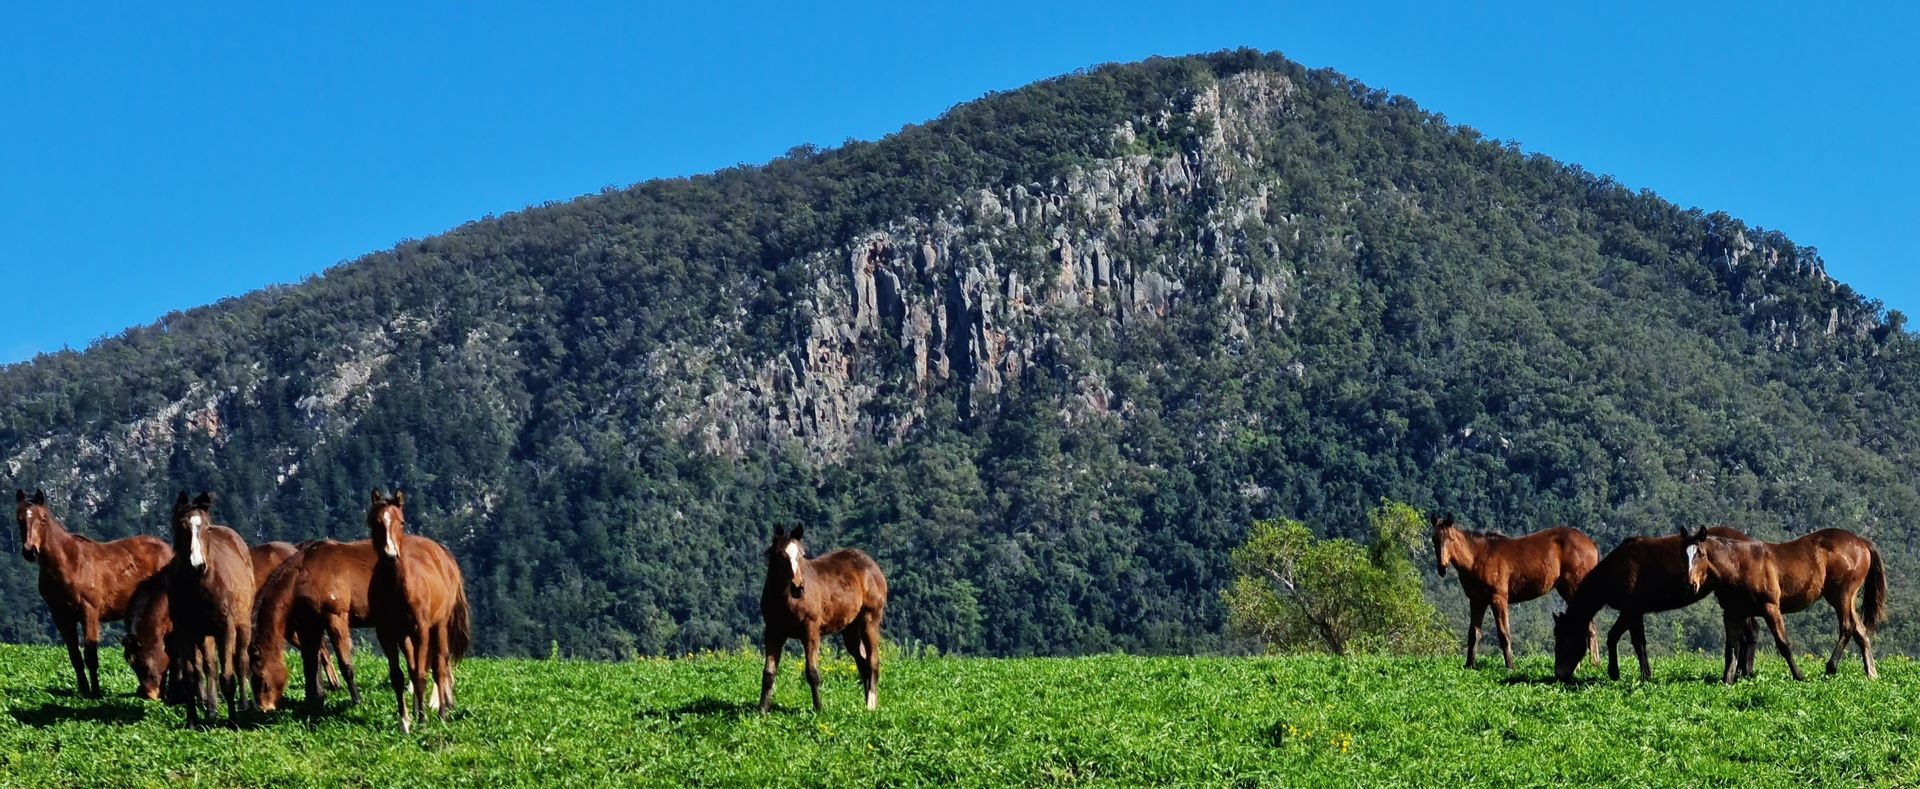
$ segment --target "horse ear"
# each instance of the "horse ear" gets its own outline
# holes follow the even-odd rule
[[[178,492],[174,505],[176,509],[183,509],[187,507],[189,503],[189,494],[183,489]]]
[[[391,500],[394,505],[404,507],[405,503],[405,494],[403,490],[396,489]]]
[[[16,500],[17,504],[24,504],[27,500],[27,496],[24,490],[16,489]]]
[[[385,498],[383,491],[376,487],[371,490],[370,495],[370,504],[377,505],[382,503]]]
[[[787,531],[785,525],[776,523],[773,529],[773,537],[777,540],[787,538]]]
[[[797,524],[790,533],[790,538],[797,541],[803,538],[804,524]]]
[[[33,497],[33,504],[44,506],[46,503],[46,498],[43,490],[37,489],[36,490]]]
[[[197,509],[210,509],[213,503],[213,494],[204,490],[194,501],[193,506]]]

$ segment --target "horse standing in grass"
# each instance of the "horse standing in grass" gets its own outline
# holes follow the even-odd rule
[[[169,605],[174,631],[168,643],[170,662],[181,666],[192,695],[187,715],[190,726],[202,715],[210,721],[217,716],[216,686],[226,701],[230,721],[247,701],[240,692],[241,678],[247,675],[247,652],[252,630],[253,569],[248,547],[235,531],[213,523],[209,513],[213,496],[204,492],[191,502],[182,490],[174,506],[172,525],[175,552],[168,583]]]
[[[371,625],[368,595],[376,559],[372,543],[363,540],[350,543],[322,540],[303,544],[297,553],[274,572],[256,594],[254,640],[250,653],[255,701],[260,710],[272,712],[279,706],[288,678],[283,645],[289,637],[300,649],[306,679],[307,703],[317,706],[326,693],[318,679],[328,668],[326,648],[329,639],[345,684],[356,706],[360,701],[353,663],[351,629]],[[407,535],[407,542],[425,540]]]
[[[1785,542],[1732,541],[1701,531],[1685,538],[1689,585],[1698,593],[1711,589],[1723,609],[1729,640],[1741,621],[1757,616],[1764,619],[1795,680],[1805,679],[1792,653],[1782,614],[1802,611],[1823,598],[1835,610],[1839,637],[1825,670],[1829,676],[1836,674],[1850,640],[1858,644],[1868,679],[1878,678],[1869,637],[1884,618],[1887,599],[1887,581],[1880,556],[1873,542],[1847,531],[1828,528]],[[1736,680],[1733,654],[1730,647],[1725,656],[1724,683],[1731,684]],[[1864,616],[1855,613],[1855,595],[1864,589]]]
[[[179,668],[169,660],[166,642],[173,629],[167,586],[171,573],[164,569],[141,585],[134,597],[128,621],[128,631],[122,642],[125,659],[138,681],[138,696],[152,700],[160,700],[163,686],[176,688],[180,679]],[[286,542],[274,541],[251,546],[248,552],[253,567],[255,603],[262,587],[270,574],[295,552],[295,546]],[[338,687],[338,679],[330,674],[326,678],[334,687]]]
[[[1643,681],[1651,679],[1651,667],[1645,647],[1644,614],[1683,608],[1703,598],[1708,591],[1690,586],[1683,536],[1675,535],[1659,537],[1630,537],[1605,556],[1584,579],[1563,614],[1555,614],[1556,678],[1570,683],[1579,662],[1593,644],[1593,623],[1601,608],[1611,607],[1620,612],[1607,637],[1609,678],[1619,679],[1617,644],[1622,633],[1629,633],[1638,659]],[[1751,676],[1757,629],[1749,620],[1737,642],[1738,671]],[[1732,541],[1749,541],[1744,533],[1728,527],[1710,527],[1705,532]]]
[[[887,597],[887,583],[879,567],[865,552],[845,548],[814,559],[807,559],[802,539],[804,526],[796,526],[791,533],[776,525],[773,541],[766,554],[768,570],[761,603],[765,629],[765,664],[760,710],[764,713],[770,708],[781,652],[788,639],[801,639],[804,645],[805,669],[816,713],[821,710],[819,659],[820,639],[825,635],[841,632],[847,650],[856,662],[863,684],[867,709],[877,709],[877,686],[880,658],[880,629]]]
[[[101,623],[127,619],[136,588],[168,564],[173,555],[165,542],[152,536],[137,536],[101,543],[70,533],[51,514],[43,491],[37,491],[31,496],[16,490],[16,517],[21,533],[22,557],[39,566],[38,587],[56,626],[66,644],[81,694],[96,697],[103,695],[98,676],[98,651]]]
[[[1581,581],[1600,559],[1597,547],[1586,535],[1572,528],[1558,527],[1517,538],[1459,528],[1450,514],[1432,517],[1432,536],[1439,574],[1444,577],[1449,566],[1455,568],[1471,608],[1466,645],[1466,667],[1475,668],[1484,613],[1491,607],[1507,670],[1514,666],[1508,616],[1510,604],[1533,600],[1556,590],[1564,600],[1571,601]],[[1597,642],[1591,654],[1594,662],[1598,663]]]
[[[443,546],[427,538],[405,538],[404,493],[397,491],[391,499],[374,490],[366,520],[377,555],[368,590],[368,612],[389,662],[390,680],[397,698],[402,731],[410,733],[412,718],[405,697],[410,678],[415,708],[424,716],[426,709],[436,709],[444,722],[450,716],[454,701],[452,665],[464,657],[470,642],[470,617],[459,566]],[[429,669],[433,673],[434,691],[430,699],[424,698]],[[402,668],[403,649],[407,672]]]

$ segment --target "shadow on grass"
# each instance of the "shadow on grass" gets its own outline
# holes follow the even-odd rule
[[[21,724],[38,728],[70,722],[100,723],[118,725],[127,725],[144,721],[148,714],[148,703],[135,700],[109,700],[78,706],[55,703],[44,703],[37,707],[28,709],[10,709],[9,714]]]
[[[705,697],[673,707],[662,709],[642,709],[636,712],[636,718],[675,721],[694,719],[722,719],[735,720],[759,714],[758,703],[735,700],[731,701]],[[781,713],[794,711],[776,704],[770,712]]]

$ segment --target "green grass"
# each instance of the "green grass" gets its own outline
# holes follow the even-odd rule
[[[76,699],[63,650],[0,645],[0,783],[148,785],[179,781],[228,785],[370,783],[821,785],[1012,784],[1239,785],[1516,785],[1578,783],[1770,785],[1920,783],[1920,667],[1902,658],[1885,659],[1880,682],[1865,682],[1855,661],[1838,679],[1792,683],[1777,659],[1762,662],[1763,677],[1729,689],[1717,684],[1718,662],[1697,658],[1657,660],[1655,681],[1608,682],[1589,667],[1575,688],[1553,685],[1545,657],[1531,657],[1511,676],[1503,668],[1461,669],[1454,659],[1215,658],[941,659],[891,661],[883,678],[880,712],[864,712],[850,662],[827,663],[825,714],[810,713],[796,656],[786,661],[774,715],[756,714],[760,662],[749,654],[615,664],[476,659],[459,667],[461,709],[453,722],[398,734],[391,695],[367,680],[386,674],[378,653],[362,652],[363,705],[350,707],[337,695],[324,713],[251,717],[239,729],[186,730],[178,710],[131,698],[132,676],[116,661],[103,677],[109,699]]]

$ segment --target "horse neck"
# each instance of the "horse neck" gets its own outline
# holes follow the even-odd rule
[[[77,551],[80,541],[64,528],[63,524],[49,516],[42,527],[41,548],[39,559],[41,574],[50,572],[59,577],[66,577],[75,559],[73,553]]]
[[[1485,537],[1462,531],[1455,531],[1458,539],[1451,553],[1451,562],[1460,573],[1467,574],[1476,574],[1483,562],[1489,541]]]
[[[290,610],[290,585],[271,585],[262,590],[261,599],[256,600],[256,621],[252,634],[253,641],[259,646],[261,655],[276,653],[285,649],[285,626]]]

